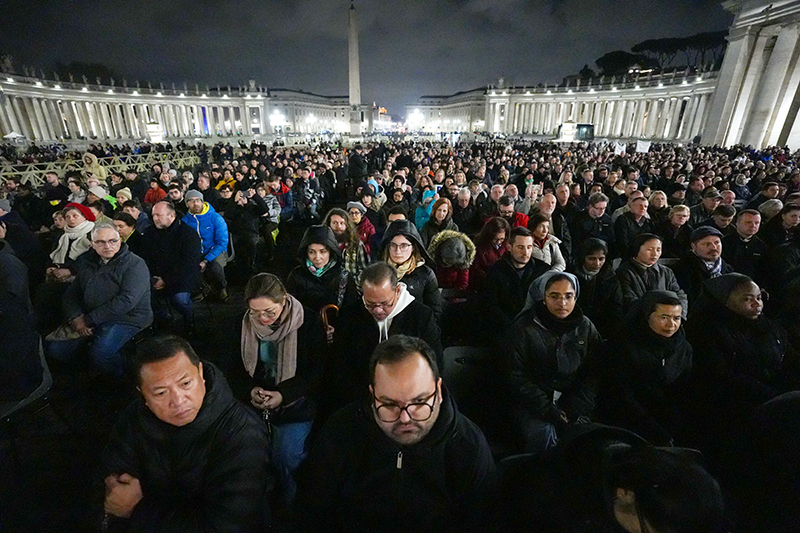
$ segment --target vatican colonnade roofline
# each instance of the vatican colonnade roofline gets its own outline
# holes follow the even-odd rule
[[[459,93],[449,96],[424,96],[415,104],[406,107],[409,127],[429,132],[460,130],[465,131],[487,131],[493,133],[555,136],[560,124],[568,121],[594,124],[596,137],[631,139],[652,139],[676,141],[690,141],[702,131],[717,79],[717,71],[705,72],[688,69],[663,74],[639,73],[619,79],[610,77],[576,81],[569,85],[530,87],[492,87]]]
[[[0,76],[0,136],[16,133],[36,142],[77,141],[103,141],[126,142],[150,140],[273,136],[277,134],[329,132],[345,133],[350,131],[350,104],[347,96],[324,96],[297,90],[262,88],[251,81],[248,87],[218,87],[205,90],[129,87],[57,81],[7,74]],[[362,107],[362,131],[371,131],[378,112]]]

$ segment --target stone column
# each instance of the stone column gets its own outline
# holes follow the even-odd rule
[[[756,92],[750,109],[744,123],[741,142],[759,148],[763,148],[767,146],[765,142],[771,135],[779,105],[786,93],[788,83],[793,73],[790,67],[800,36],[800,28],[795,24],[781,27],[773,49],[770,55]],[[788,99],[793,99],[795,92],[793,91]],[[779,133],[783,124],[780,124],[777,129]],[[785,110],[788,114],[788,105]]]
[[[30,122],[32,133],[37,141],[46,140],[46,134],[42,126],[40,119],[41,117],[37,115],[32,98],[24,97],[22,99],[26,114]]]
[[[748,111],[752,108],[758,88],[762,80],[769,52],[765,49],[769,42],[775,35],[773,28],[764,28],[760,32],[745,76],[731,117],[725,140],[725,145],[732,145],[741,142]]]
[[[655,136],[657,128],[660,104],[658,99],[652,99],[648,101],[649,105],[649,111],[647,112],[647,116],[645,130],[645,138],[651,138]]]
[[[12,131],[22,134],[24,134],[21,127],[18,113],[15,109],[13,105],[11,96],[7,96],[2,104],[8,118],[9,125]]]
[[[0,136],[6,135],[10,133],[14,130],[7,115],[7,111],[5,105],[0,105]],[[7,101],[7,98],[3,100]]]
[[[64,114],[66,118],[67,126],[69,130],[69,137],[74,140],[78,139],[81,134],[77,116],[75,111],[73,108],[73,101],[62,101],[61,104],[63,107]]]
[[[44,100],[37,98],[33,98],[32,103],[43,133],[46,140],[56,140],[57,138],[51,118],[48,111]]]
[[[759,43],[757,38],[758,28],[748,27],[743,29],[733,30],[728,37],[728,43],[721,69],[719,73],[713,99],[713,103],[709,121],[709,128],[705,135],[709,144],[726,144],[731,119],[746,75],[753,55],[760,55],[766,43],[766,38]]]

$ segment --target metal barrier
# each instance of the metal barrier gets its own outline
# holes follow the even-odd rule
[[[201,162],[196,150],[186,150],[184,151],[162,152],[152,152],[145,154],[119,155],[110,157],[98,158],[98,162],[108,170],[109,174],[114,171],[123,172],[131,167],[138,172],[150,170],[153,164],[158,163],[168,162],[172,168],[193,168]],[[61,178],[69,170],[81,170],[85,167],[82,160],[67,159],[62,161],[35,163],[22,165],[6,165],[0,166],[0,184],[4,184],[10,177],[19,177],[23,183],[30,183],[37,187],[43,185],[45,173],[56,172]]]

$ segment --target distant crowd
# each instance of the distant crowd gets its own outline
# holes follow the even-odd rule
[[[520,142],[483,144],[371,143],[347,149],[330,143],[300,150],[259,144],[96,146],[78,155],[62,147],[0,147],[0,157],[17,164],[73,158],[82,162],[64,173],[49,172],[41,188],[12,177],[4,183],[0,206],[0,343],[15,348],[0,361],[0,402],[23,398],[41,382],[37,343],[56,367],[87,363],[112,387],[135,381],[142,397],[122,413],[103,458],[105,527],[255,530],[277,522],[290,531],[525,531],[610,531],[791,531],[799,522],[792,501],[800,463],[790,454],[800,377],[800,156],[787,149],[656,144],[647,152],[616,153],[612,145]],[[171,168],[169,157],[146,172],[110,172],[99,160],[107,155],[197,149],[202,163],[194,168]],[[229,301],[230,286],[244,286],[244,306],[234,322],[196,319],[197,304]],[[199,359],[190,345],[200,329],[213,328],[230,341],[215,364]],[[279,269],[278,249],[294,251],[297,262]],[[465,394],[464,375],[475,385]]]

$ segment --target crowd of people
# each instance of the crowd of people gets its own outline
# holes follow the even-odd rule
[[[257,531],[276,521],[296,531],[447,531],[522,530],[639,532],[792,531],[800,525],[790,502],[797,481],[795,419],[800,369],[800,160],[787,149],[655,144],[648,153],[617,153],[612,145],[520,142],[482,144],[374,143],[349,149],[327,144],[301,149],[253,144],[198,146],[202,163],[191,170],[158,163],[147,172],[109,172],[98,160],[110,147],[82,153],[83,167],[48,173],[41,188],[10,178],[0,200],[0,341],[16,348],[0,360],[0,401],[22,399],[42,380],[37,351],[40,337],[48,360],[59,368],[88,362],[100,383],[137,388],[141,397],[122,412],[101,460],[105,488],[103,525],[108,528]],[[449,389],[447,347],[478,346],[486,355],[473,364],[482,388],[462,414],[458,391]],[[228,302],[230,283],[243,289],[244,306],[231,323],[195,318],[197,302]],[[214,328],[228,340],[218,364],[200,360],[191,344],[199,329]],[[281,245],[296,251],[296,261],[279,277],[276,251]]]

